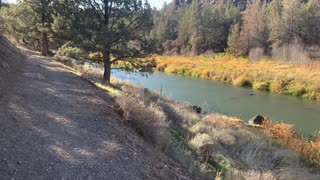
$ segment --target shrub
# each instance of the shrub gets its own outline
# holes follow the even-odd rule
[[[58,49],[57,54],[57,55],[69,57],[74,59],[78,59],[84,56],[85,52],[84,54],[83,50],[77,47],[72,47],[70,43],[67,43],[65,44]]]
[[[256,90],[265,91],[269,91],[270,89],[270,83],[268,82],[254,82],[253,85],[253,89]]]
[[[101,64],[99,63],[103,62],[103,57],[102,53],[98,52],[94,53],[90,53],[88,56],[88,59],[93,62],[96,63]]]
[[[315,59],[320,59],[320,46],[310,46],[312,47],[308,47],[306,51],[307,51],[310,57],[310,58]]]
[[[280,94],[284,94],[287,83],[287,82],[283,80],[278,78],[278,79],[273,80],[270,85],[270,91],[273,92]]]
[[[293,83],[288,85],[286,93],[290,95],[299,97],[304,95],[306,92],[306,85],[299,83]]]
[[[61,63],[71,67],[74,67],[76,64],[75,60],[68,57],[64,56],[55,55],[54,58],[55,60]]]
[[[233,81],[233,85],[241,87],[252,87],[252,83],[250,79],[245,75],[243,75],[239,77]]]
[[[152,103],[148,104],[148,103],[144,101],[145,97],[144,93],[144,89],[139,87],[129,88],[124,88],[123,95],[117,96],[116,101],[120,109],[124,112],[123,115],[126,120],[131,126],[137,130],[140,135],[141,135],[151,143],[156,145],[162,149],[165,149],[170,141],[170,134],[168,130],[168,125],[166,122],[166,116],[163,111],[160,105],[156,103]]]

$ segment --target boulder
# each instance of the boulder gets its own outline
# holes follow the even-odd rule
[[[252,125],[262,125],[265,120],[267,120],[267,118],[262,117],[264,116],[258,115],[256,116],[251,119],[250,119],[248,123]]]
[[[197,106],[193,106],[192,108],[197,114],[201,114],[202,110],[202,108]]]

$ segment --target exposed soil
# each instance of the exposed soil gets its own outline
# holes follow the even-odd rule
[[[141,139],[135,132],[121,123],[122,119],[112,108],[114,102],[113,98],[103,91],[93,86],[88,82],[64,70],[60,64],[30,51],[26,51],[28,57],[19,64],[24,64],[21,72],[15,73],[16,77],[6,92],[1,92],[0,103],[0,179],[195,179],[176,163]]]

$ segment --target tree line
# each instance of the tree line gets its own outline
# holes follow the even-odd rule
[[[162,52],[166,52],[169,54],[187,54],[185,53],[198,54],[205,53],[206,51],[221,52],[226,51],[235,55],[249,55],[250,51],[259,49],[264,54],[270,54],[273,48],[288,45],[298,41],[303,47],[320,46],[320,0],[264,0],[244,1],[224,0],[212,1],[215,3],[204,3],[195,0],[185,4],[173,2],[169,4],[165,4],[161,10],[154,12],[154,27],[150,35],[155,39],[157,39],[158,45]]]

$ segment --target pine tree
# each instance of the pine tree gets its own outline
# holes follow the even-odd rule
[[[282,34],[283,25],[282,20],[282,10],[283,12],[282,5],[282,0],[274,0],[269,4],[268,9],[268,16],[269,14],[268,23],[268,28],[270,32],[269,39],[269,40],[272,44],[276,43],[281,40]]]
[[[41,54],[45,56],[48,56],[49,54],[49,45],[48,34],[51,30],[51,23],[53,22],[52,15],[52,11],[51,0],[29,0],[25,2],[28,2],[33,10],[36,14],[35,21],[36,19],[36,24],[33,26],[36,26],[38,31],[40,32],[41,36],[40,40],[41,44]]]
[[[121,61],[130,64],[134,69],[141,70],[146,70],[149,66],[154,64],[146,62],[144,58],[151,54],[152,43],[149,42],[148,35],[153,25],[151,17],[151,7],[146,0],[144,4],[141,0],[125,0],[121,1],[115,0],[74,0],[74,3],[78,3],[79,13],[75,14],[77,27],[80,27],[78,32],[83,42],[83,47],[94,52],[99,52],[103,55],[104,73],[103,77],[106,82],[110,82],[111,70],[111,65]]]
[[[160,11],[156,10],[153,11],[153,24],[154,24],[153,28],[151,32],[151,37],[155,40],[157,41],[157,46],[162,46],[167,40],[171,41],[176,39],[178,35],[177,34],[177,29],[176,31],[177,23],[177,13],[176,8],[174,3],[167,4],[165,3]]]
[[[240,54],[238,41],[240,32],[240,24],[238,23],[234,25],[231,28],[230,35],[228,37],[228,45],[227,52],[234,55],[238,55]]]
[[[320,0],[310,0],[305,4],[303,5],[302,10],[302,21],[299,32],[300,32],[301,38],[304,44],[309,46],[314,45],[320,45]]]
[[[282,24],[283,22],[283,28],[281,32],[280,42],[283,43],[288,44],[294,41],[296,37],[299,37],[299,28],[301,25],[301,1],[299,0],[283,0],[283,11],[282,15],[283,19]]]
[[[183,42],[184,46],[188,47],[191,46],[191,50],[194,54],[198,54],[200,51],[200,42],[201,38],[199,32],[200,20],[201,12],[201,6],[200,2],[196,1],[195,1],[189,6],[185,6],[179,9],[179,19],[177,28],[178,34],[178,38]]]

